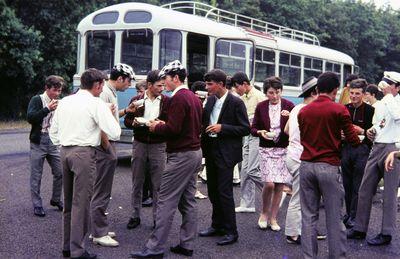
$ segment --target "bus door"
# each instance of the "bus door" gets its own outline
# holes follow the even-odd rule
[[[188,85],[190,88],[192,84],[197,81],[203,81],[204,76],[209,70],[208,66],[209,48],[209,37],[205,35],[188,32],[187,37],[187,52],[186,61],[188,73]]]
[[[245,72],[248,76],[251,82],[254,83],[254,64],[255,48],[255,44],[252,40],[244,39],[238,39],[220,38],[216,40],[215,47],[215,56],[214,67],[220,69],[224,71],[231,76],[235,73],[240,71]]]

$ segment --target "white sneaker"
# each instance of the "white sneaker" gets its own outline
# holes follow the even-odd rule
[[[108,232],[108,234],[106,234],[112,238],[115,238],[116,237],[116,233],[114,232]],[[89,239],[93,239],[93,237],[91,233],[89,236]]]
[[[255,208],[250,208],[240,207],[236,207],[235,210],[236,213],[254,213],[256,211]]]
[[[280,231],[281,229],[282,228],[278,225],[277,221],[271,221],[270,225],[271,229],[271,230],[276,231]]]
[[[119,246],[119,243],[115,240],[109,236],[107,235],[99,238],[93,238],[93,243],[96,244],[107,247],[115,247]]]
[[[200,192],[200,191],[197,190],[195,194],[195,198],[200,199],[207,199],[208,197]]]
[[[265,230],[263,229],[267,229],[268,227],[268,222],[267,220],[263,220],[260,218],[259,217],[258,224],[259,228]]]

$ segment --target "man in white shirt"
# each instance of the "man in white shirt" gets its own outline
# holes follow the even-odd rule
[[[306,80],[302,85],[302,93],[298,96],[304,98],[303,103],[296,105],[290,113],[289,119],[285,127],[285,132],[289,137],[289,144],[287,148],[286,163],[287,167],[293,178],[292,181],[292,194],[287,211],[285,227],[285,233],[287,242],[293,244],[301,244],[301,220],[300,189],[300,183],[299,168],[301,163],[300,158],[303,148],[300,141],[300,133],[297,115],[302,108],[317,98],[316,85],[317,87],[317,78],[311,77]]]
[[[110,200],[112,189],[114,173],[117,166],[117,156],[115,142],[119,140],[119,136],[116,138],[108,138],[106,134],[102,131],[102,145],[96,147],[96,156],[97,160],[96,165],[96,178],[93,189],[93,194],[91,204],[91,227],[93,242],[100,245],[114,247],[120,244],[112,237],[115,237],[115,232],[109,232],[109,228],[106,214],[105,214]],[[124,116],[127,112],[132,112],[134,108],[132,105],[120,110],[118,107],[117,91],[125,91],[131,84],[132,80],[135,80],[135,75],[131,66],[121,63],[117,63],[111,70],[109,80],[106,82],[100,95],[100,99],[112,107],[115,119],[118,123],[120,117]]]
[[[101,142],[101,130],[110,138],[113,139],[119,138],[121,132],[121,128],[110,111],[110,109],[101,99],[97,98],[102,91],[106,77],[101,71],[94,69],[88,69],[81,75],[81,90],[75,94],[64,98],[59,103],[53,119],[49,134],[52,141],[55,145],[61,145],[61,160],[63,171],[64,203],[63,220],[63,256],[74,258],[96,258],[96,255],[89,254],[85,248],[85,237],[89,229],[90,211],[90,204],[96,173],[96,154],[95,147],[99,146]]]
[[[46,159],[50,165],[53,176],[53,190],[52,197],[50,201],[50,205],[55,206],[61,211],[63,210],[63,205],[61,201],[62,183],[62,174],[59,149],[50,140],[48,132],[51,124],[51,120],[58,104],[58,99],[65,84],[64,79],[58,76],[52,75],[45,79],[45,90],[43,94],[32,97],[29,103],[27,113],[27,120],[32,126],[29,138],[30,140],[30,155],[31,175],[30,180],[31,194],[34,211],[34,215],[41,217],[46,215],[42,205],[42,200],[40,195],[40,191],[43,168],[44,160]]]
[[[151,179],[153,199],[153,222],[155,222],[156,216],[156,205],[158,198],[158,190],[160,186],[161,176],[164,170],[166,161],[166,147],[165,138],[152,133],[147,126],[140,123],[135,119],[140,117],[147,121],[158,119],[165,121],[167,118],[167,113],[168,103],[170,98],[162,94],[164,87],[164,80],[159,77],[159,70],[151,70],[147,76],[147,89],[143,94],[133,97],[130,103],[144,103],[125,117],[124,122],[127,128],[133,129],[134,133],[134,139],[132,145],[132,163],[131,167],[132,171],[132,213],[127,226],[128,229],[134,229],[140,225],[141,220],[142,194],[147,172]]]
[[[241,178],[240,184],[241,189],[240,206],[235,208],[235,212],[255,212],[255,186],[257,186],[261,191],[263,187],[263,183],[261,180],[258,155],[259,145],[259,138],[250,135],[243,137],[243,160],[241,164],[240,178]],[[250,124],[250,126],[254,117],[255,109],[258,103],[265,100],[265,95],[250,84],[250,80],[246,74],[242,72],[237,72],[232,76],[231,80],[235,88],[238,95],[240,95],[246,107],[247,112]]]
[[[393,170],[389,171],[384,169],[385,160],[390,153],[397,150],[395,143],[399,142],[400,122],[400,97],[398,93],[400,86],[400,73],[394,72],[385,72],[382,81],[386,82],[387,86],[382,90],[385,96],[376,108],[374,118],[374,126],[367,131],[367,136],[374,142],[365,170],[359,191],[357,211],[354,227],[350,230],[347,236],[350,239],[365,239],[368,227],[373,197],[378,184],[381,178],[384,177],[383,210],[382,224],[381,233],[366,242],[370,245],[377,246],[390,244],[395,229],[397,209],[397,193],[400,177],[400,165],[398,161],[393,162]]]

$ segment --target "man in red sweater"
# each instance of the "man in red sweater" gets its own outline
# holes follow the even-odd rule
[[[317,86],[319,97],[300,111],[298,117],[301,142],[304,148],[301,158],[301,164],[299,169],[300,175],[300,195],[302,211],[302,244],[303,254],[305,258],[316,258],[318,253],[317,236],[317,227],[320,199],[322,194],[325,203],[326,215],[326,224],[328,233],[329,249],[329,258],[344,258],[346,255],[346,236],[345,227],[341,219],[341,212],[344,195],[344,191],[340,169],[339,171],[340,161],[341,132],[343,132],[348,143],[354,145],[360,144],[357,134],[353,127],[350,115],[345,106],[338,104],[334,102],[340,84],[338,76],[330,71],[319,75]]]
[[[163,68],[160,73],[160,78],[165,78],[165,85],[167,90],[173,91],[165,122],[158,120],[152,121],[148,124],[150,132],[166,137],[167,143],[167,162],[162,177],[158,197],[155,227],[148,241],[144,250],[130,254],[134,258],[152,258],[163,257],[165,246],[176,209],[178,208],[182,216],[182,223],[180,231],[180,243],[176,246],[170,248],[171,252],[187,256],[192,256],[193,252],[193,243],[197,230],[197,212],[195,196],[196,188],[196,178],[201,166],[202,153],[200,147],[200,138],[202,118],[202,104],[199,98],[193,93],[188,88],[184,83],[186,76],[186,71],[177,59],[170,63]]]

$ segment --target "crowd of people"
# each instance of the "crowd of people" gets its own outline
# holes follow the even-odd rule
[[[281,230],[277,217],[282,201],[283,191],[290,193],[284,232],[288,243],[301,245],[304,258],[318,258],[318,235],[317,224],[322,200],[325,208],[329,258],[346,258],[346,239],[365,239],[370,217],[372,202],[380,181],[384,179],[382,228],[379,234],[367,240],[368,245],[386,245],[390,243],[395,230],[397,209],[397,192],[400,179],[400,137],[400,72],[385,72],[382,81],[376,86],[353,74],[348,77],[338,103],[335,102],[340,85],[338,75],[329,71],[307,79],[301,86],[301,103],[295,106],[291,101],[282,97],[283,85],[282,79],[274,76],[265,79],[261,90],[253,86],[245,73],[239,71],[229,78],[220,68],[205,73],[203,82],[194,82],[191,90],[185,83],[188,73],[177,59],[158,70],[149,71],[146,79],[137,85],[138,93],[125,108],[118,107],[117,91],[125,91],[135,79],[135,73],[129,65],[119,63],[113,67],[108,78],[103,72],[91,68],[82,73],[80,91],[58,100],[65,83],[60,76],[49,76],[45,82],[45,92],[30,99],[27,116],[33,127],[30,134],[31,192],[34,214],[42,218],[46,215],[40,194],[40,186],[44,160],[48,160],[53,176],[53,191],[50,204],[63,212],[62,253],[64,257],[79,258],[97,258],[86,250],[87,235],[96,244],[112,247],[119,246],[115,232],[110,231],[106,211],[110,200],[117,159],[115,142],[119,140],[121,132],[119,121],[122,117],[127,128],[133,130],[132,151],[132,210],[127,225],[128,230],[141,225],[141,207],[150,204],[153,208],[153,230],[143,249],[132,253],[132,258],[162,258],[175,211],[179,210],[182,216],[179,244],[170,248],[170,252],[192,257],[195,237],[221,236],[216,245],[231,245],[239,240],[235,213],[255,213],[256,188],[260,190],[262,203],[257,224],[260,229]],[[196,184],[204,157],[208,194],[212,207],[209,228],[197,232]],[[240,205],[235,208],[233,189],[235,167],[240,171]],[[341,215],[344,202],[346,215]]]

